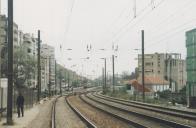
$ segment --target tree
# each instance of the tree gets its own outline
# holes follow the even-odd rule
[[[5,78],[6,76],[7,78],[7,65],[8,67],[7,60],[7,47],[2,47],[2,49],[0,49],[1,51],[1,59],[0,60],[1,70],[0,74],[1,72],[1,77]]]
[[[75,79],[72,83],[73,88],[74,87],[78,87],[79,86],[79,82],[76,80]]]
[[[24,87],[30,87],[31,85],[31,79],[35,79],[36,67],[36,61],[34,57],[29,55],[29,54],[25,52],[23,48],[16,48],[14,52],[14,61],[13,59],[14,63],[14,84],[17,89]]]
[[[133,72],[130,74],[127,72],[125,70],[122,74],[122,79],[126,80],[130,80],[135,79],[138,77],[137,72],[135,72],[137,73]]]

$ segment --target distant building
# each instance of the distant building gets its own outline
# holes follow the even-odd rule
[[[7,51],[7,43],[8,45],[7,41],[8,42],[7,38],[7,34],[8,20],[6,16],[4,15],[0,15],[0,61],[1,69],[3,69],[7,68],[2,66],[2,62],[1,60],[5,59]],[[14,48],[18,47],[19,46],[18,41],[18,26],[15,22],[13,25],[13,44]],[[4,77],[6,76],[6,72],[5,70],[1,70],[1,76]]]
[[[54,90],[55,86],[55,51],[54,47],[50,46],[46,44],[42,44],[41,47],[41,85],[42,89],[40,90],[44,91],[49,89],[49,83],[51,87],[51,91]]]
[[[28,33],[24,33],[21,31],[19,31],[18,34],[18,44],[23,51],[25,55],[26,54],[27,54],[32,57],[32,60],[33,58],[36,62],[37,58],[37,39],[32,35]],[[33,76],[32,74],[32,77],[29,82],[30,82],[31,87],[34,88],[36,87],[37,83],[37,75],[35,72]],[[36,68],[36,65],[35,66]]]
[[[144,57],[144,61],[145,77],[151,77],[158,78],[162,80],[166,80],[169,81],[170,89],[172,89],[172,91],[178,91],[183,88],[186,84],[186,78],[187,80],[186,73],[186,69],[185,60],[181,59],[181,55],[180,54],[172,53],[167,54],[161,53],[156,53],[154,54],[145,54]],[[142,56],[140,55],[138,55],[138,60],[139,76],[137,77],[141,77],[142,75]],[[139,82],[141,83],[141,78]]]
[[[161,77],[156,77],[152,76],[154,77],[145,77],[145,87],[149,89],[153,92],[161,92],[165,90],[168,90],[169,88],[169,82],[165,80],[160,78]],[[141,81],[141,77],[137,80]]]
[[[186,32],[186,41],[187,55],[187,59],[186,63],[187,67],[187,83],[188,87],[187,85],[188,102],[188,106],[191,107],[196,107],[196,29],[192,29],[194,30],[189,30],[191,31]]]
[[[154,97],[154,93],[153,90],[149,89],[151,88],[146,87],[145,86],[143,91],[143,87],[142,84],[137,81],[139,80],[134,79],[133,80],[127,81],[124,83],[128,86],[127,89],[128,87],[128,92],[132,95],[142,94],[144,90],[146,96],[154,98],[152,97]]]
[[[168,90],[169,88],[169,82],[163,79],[160,79],[160,77],[145,77],[145,87],[144,85],[145,94],[146,96],[154,98],[154,96],[158,93],[156,92],[161,92],[165,90]],[[127,87],[131,89],[129,89],[130,94],[134,95],[135,94],[142,94],[143,90],[143,87],[141,83],[141,78],[140,76],[137,80],[135,79],[125,82],[126,85],[131,87]]]
[[[28,33],[24,34],[23,35],[23,47],[28,54],[32,56],[37,56],[37,42],[38,42],[36,38],[32,35]]]
[[[6,16],[4,15],[0,15],[0,32],[1,36],[0,37],[0,41],[1,45],[4,44],[8,45],[7,44],[7,34],[8,20]],[[18,26],[15,22],[13,25],[13,43],[14,47],[17,47],[18,45]]]

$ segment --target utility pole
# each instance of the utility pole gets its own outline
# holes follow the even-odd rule
[[[40,30],[38,30],[38,55],[37,53],[38,57],[37,56],[38,60],[37,66],[38,70],[37,83],[37,101],[39,102],[40,101],[41,87],[41,70],[40,57],[40,49],[41,43],[40,34]]]
[[[115,90],[115,69],[114,65],[115,67],[114,62],[114,55],[112,55],[112,60],[113,66],[112,64],[113,74],[113,94]]]
[[[60,95],[62,95],[62,73],[60,69]]]
[[[49,98],[51,95],[51,58],[49,56],[49,88],[48,86],[49,90]]]
[[[68,73],[68,90],[69,92],[70,81],[69,70]]]
[[[145,76],[144,71],[145,73],[144,64],[144,30],[142,30],[142,86],[143,84],[142,94],[143,102],[145,102],[145,85],[144,74]]]
[[[104,67],[105,71],[105,83],[104,81],[105,87],[104,86],[105,89],[103,90],[107,90],[107,80],[106,67],[106,58],[104,58],[105,68]]]
[[[8,87],[7,96],[8,94],[7,99],[7,123],[8,125],[12,125],[13,124],[12,113],[13,91],[13,0],[8,0],[8,34],[7,32],[8,36],[8,64]]]
[[[104,87],[105,83],[104,80],[105,82],[104,72],[104,68],[102,68],[102,81],[103,85],[102,83],[103,89],[103,93],[105,93],[105,85]]]
[[[57,82],[57,63],[55,59],[55,96],[56,94],[57,90],[56,92]]]
[[[134,14],[134,18],[136,18],[137,14],[137,9],[136,0],[132,0],[134,1],[134,5],[133,3],[134,7],[133,8]]]

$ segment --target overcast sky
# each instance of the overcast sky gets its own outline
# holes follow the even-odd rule
[[[43,42],[55,47],[57,61],[67,67],[76,64],[77,66],[72,68],[85,75],[94,75],[93,77],[101,74],[101,69],[104,61],[99,58],[106,57],[108,62],[107,67],[109,73],[111,73],[111,65],[112,45],[120,47],[118,51],[114,53],[117,57],[115,61],[116,66],[116,70],[119,74],[123,71],[127,71],[129,72],[133,71],[137,65],[137,54],[142,51],[134,51],[134,49],[140,49],[141,45],[141,30],[145,29],[145,53],[151,53],[160,52],[164,53],[174,52],[181,53],[184,59],[186,57],[185,36],[185,31],[196,28],[196,18],[195,14],[196,10],[196,0],[154,0],[154,4],[150,4],[152,0],[136,0],[136,18],[134,19],[133,5],[134,0],[14,0],[14,21],[18,24],[20,29],[27,33],[33,33],[36,37],[36,31],[40,28]],[[7,0],[2,0],[1,10],[4,15],[6,12],[6,4]],[[92,44],[92,50],[88,53],[85,46]],[[85,61],[80,58],[84,58],[89,56],[90,60]],[[74,49],[71,51],[67,51],[68,48]],[[106,49],[104,52],[98,49]],[[73,58],[69,62],[67,58]],[[61,45],[63,49],[59,49]]]

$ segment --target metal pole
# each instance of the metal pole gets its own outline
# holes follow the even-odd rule
[[[103,85],[102,84],[103,87],[103,93],[105,93],[104,84],[105,83],[104,80],[105,76],[104,78],[104,68],[102,68],[102,73],[103,77],[102,75],[103,79],[102,81]]]
[[[51,58],[49,56],[49,98],[51,95]]]
[[[134,0],[134,8],[133,6],[134,14],[134,18],[136,18],[137,14],[137,9],[136,11],[137,7],[136,4],[136,0]]]
[[[145,102],[145,87],[144,74],[145,76],[144,71],[145,73],[144,64],[144,30],[142,30],[142,86],[143,84],[142,94],[143,102]]]
[[[8,94],[7,99],[7,123],[8,125],[12,125],[13,124],[12,115],[12,108],[13,92],[13,0],[8,0],[8,38],[7,36],[8,40],[8,87],[7,96]]]
[[[37,90],[38,88],[37,97],[37,101],[39,102],[40,101],[41,87],[41,70],[40,57],[40,47],[41,43],[40,36],[40,30],[38,30],[38,62],[37,66],[38,70],[37,83]]]
[[[68,90],[69,92],[70,81],[69,70],[68,73]]]
[[[62,95],[62,72],[60,70],[60,95]]]
[[[114,65],[115,67],[114,62],[114,55],[112,55],[112,59],[113,67],[113,92],[115,91],[115,87],[114,89],[115,83],[115,69]]]
[[[104,58],[105,68],[105,80],[104,84],[105,84],[104,90],[108,89],[107,88],[106,85],[107,87],[107,78],[106,74],[107,76],[106,71],[106,58]]]
[[[56,92],[57,82],[57,63],[55,59],[55,94],[56,96]]]

